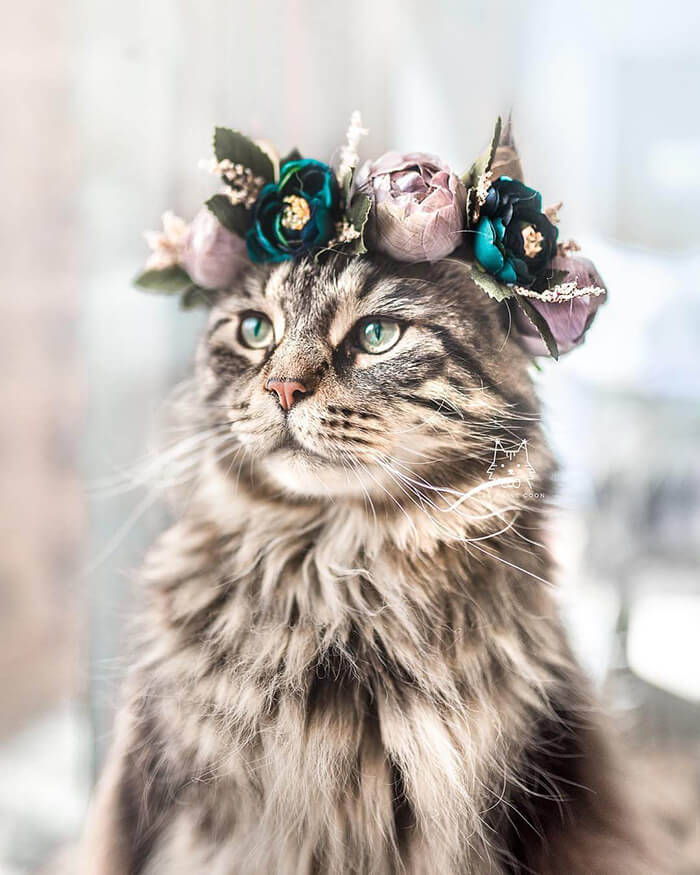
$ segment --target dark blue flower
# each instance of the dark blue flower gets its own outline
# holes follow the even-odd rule
[[[475,230],[474,245],[475,257],[485,270],[504,283],[531,287],[548,272],[552,258],[556,255],[558,230],[543,213],[541,196],[537,191],[510,177],[502,176],[494,181],[490,187]]]
[[[280,169],[280,179],[277,184],[271,183],[264,186],[255,202],[252,226],[246,235],[247,248],[251,260],[258,263],[267,262],[279,262],[312,252],[327,243],[332,236],[339,212],[340,195],[336,178],[330,167],[323,163],[312,159],[300,159],[286,162]]]

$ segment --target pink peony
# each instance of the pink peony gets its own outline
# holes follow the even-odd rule
[[[236,234],[223,227],[208,208],[202,208],[189,226],[186,239],[181,253],[180,262],[194,283],[206,289],[224,289],[231,285],[236,275],[248,262],[244,240]]]
[[[557,344],[560,354],[564,354],[582,343],[599,307],[604,303],[607,293],[597,295],[589,294],[558,302],[547,302],[532,298],[527,299],[545,320]],[[605,289],[602,279],[591,261],[581,256],[564,256],[558,255],[551,261],[551,267],[555,270],[564,270],[566,274],[559,282],[563,284],[574,282],[579,289],[590,287]],[[535,328],[520,308],[514,308],[515,320],[522,345],[531,356],[542,356],[549,354],[544,342]]]
[[[357,173],[356,188],[371,197],[372,205],[368,225],[368,238],[374,248],[400,261],[409,262],[434,261],[447,256],[460,244],[465,223],[466,192],[463,183],[439,158],[423,153],[411,153],[404,155],[389,151],[376,161],[366,163]]]

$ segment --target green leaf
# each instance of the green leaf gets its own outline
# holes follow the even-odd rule
[[[358,167],[356,166],[347,169],[342,178],[338,177],[338,182],[342,193],[343,201],[348,207],[351,203],[353,186]]]
[[[537,278],[533,285],[531,286],[532,290],[540,294],[545,291],[551,291],[559,286],[568,279],[572,279],[567,271],[559,269],[552,269],[550,268]]]
[[[338,180],[342,193],[343,203],[347,205],[351,204],[351,197],[353,181],[356,169],[352,168],[345,174],[343,179]]]
[[[289,153],[280,159],[280,167],[287,163],[291,161],[297,161],[302,159],[302,156],[300,152],[297,148],[293,148]]]
[[[477,202],[475,189],[471,187],[467,189],[466,196],[466,207],[467,229],[469,230],[473,228],[476,223],[476,212]]]
[[[347,219],[354,228],[359,232],[360,236],[352,242],[352,251],[356,254],[363,254],[367,252],[367,248],[364,241],[364,232],[368,219],[372,204],[371,198],[365,194],[360,193],[355,195],[346,214]]]
[[[557,361],[559,357],[559,352],[557,343],[545,319],[542,315],[532,304],[527,298],[516,295],[515,299],[518,305],[536,330],[544,342],[551,356]]]
[[[240,164],[249,169],[257,176],[261,177],[267,182],[274,182],[274,170],[272,161],[262,149],[246,136],[237,131],[221,127],[216,127],[214,137],[214,151],[218,161],[229,159],[235,164]]]
[[[559,269],[552,269],[546,275],[546,288],[551,289],[561,284],[569,277],[569,273],[565,270]]]
[[[482,269],[477,268],[471,270],[472,278],[475,283],[493,299],[500,302],[508,299],[514,296],[514,292],[512,288],[500,282],[494,277]]]
[[[203,288],[193,283],[191,283],[185,290],[180,300],[180,305],[182,309],[189,310],[199,306],[207,306],[211,305],[213,295],[212,291]]]
[[[135,285],[145,290],[169,294],[179,294],[192,284],[188,274],[178,264],[167,268],[157,270],[155,269],[147,270],[139,275],[134,281]]]
[[[179,266],[175,265],[161,270],[147,270],[136,278],[135,283],[138,287],[151,291],[169,294],[177,294],[181,296],[180,304],[183,309],[190,309],[199,305],[207,305],[211,303],[212,292],[193,283],[186,271]]]
[[[244,237],[251,225],[251,212],[242,204],[232,204],[228,197],[222,194],[217,194],[208,199],[205,204],[223,226],[229,230]]]
[[[491,140],[489,145],[481,154],[472,165],[468,171],[463,174],[462,180],[467,188],[474,187],[482,174],[490,170],[500,138],[502,123],[500,115],[496,122]]]

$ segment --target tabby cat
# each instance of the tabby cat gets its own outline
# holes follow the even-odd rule
[[[152,550],[143,574],[147,606],[111,754],[103,772],[83,849],[84,871],[93,875],[226,875],[530,873],[545,875],[629,875],[664,871],[645,851],[584,679],[566,644],[552,591],[543,495],[551,492],[553,465],[545,444],[527,358],[510,329],[508,307],[482,294],[458,260],[414,265],[336,255],[320,264],[311,259],[269,267],[249,266],[237,285],[215,300],[186,403],[190,426],[206,437],[177,519]],[[496,441],[511,445],[526,440],[534,482],[521,488],[488,473]]]

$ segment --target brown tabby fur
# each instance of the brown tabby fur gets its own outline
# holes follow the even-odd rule
[[[637,835],[639,825],[618,785],[615,764],[583,680],[565,641],[553,598],[543,502],[525,488],[486,483],[495,440],[527,440],[538,493],[549,493],[552,466],[542,435],[527,359],[511,335],[507,307],[484,296],[458,262],[411,266],[337,257],[320,266],[312,261],[249,270],[243,281],[216,302],[198,355],[196,379],[184,400],[189,424],[200,433],[196,475],[181,499],[179,521],[157,542],[144,572],[149,604],[111,755],[101,781],[84,846],[84,871],[93,875],[152,875],[156,873],[386,875],[541,873],[545,875],[629,875],[662,872]],[[359,350],[352,330],[361,317],[378,314],[401,320],[406,329],[396,347],[381,356]],[[236,337],[239,315],[249,310],[265,312],[274,323],[277,345],[265,351],[246,350]],[[263,384],[269,377],[301,379],[312,391],[286,415]]]

